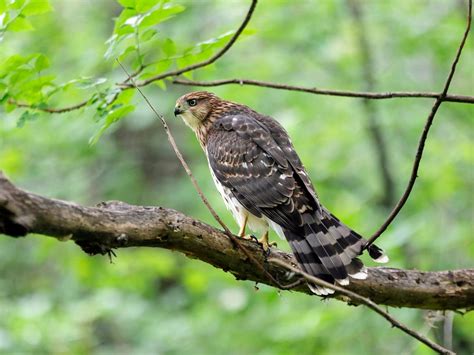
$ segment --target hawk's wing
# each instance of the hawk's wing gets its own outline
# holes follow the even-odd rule
[[[296,231],[304,224],[302,215],[305,211],[317,210],[318,206],[314,191],[301,163],[284,129],[275,121],[269,118],[272,127],[266,122],[259,121],[255,118],[248,115],[235,115],[225,117],[216,121],[209,132],[207,144],[207,152],[210,165],[216,177],[220,183],[231,190],[238,201],[251,212],[258,217],[265,216],[284,228]]]
[[[239,202],[254,215],[258,217],[265,216],[281,227],[297,259],[304,270],[313,275],[324,278],[329,281],[334,278],[345,284],[348,273],[361,278],[362,263],[355,257],[361,253],[364,240],[356,233],[344,225],[319,204],[316,194],[300,160],[297,155],[286,132],[275,120],[265,116],[256,117],[249,114],[228,115],[216,121],[208,132],[207,143],[207,156],[214,174],[221,184],[228,188]],[[380,249],[374,247],[373,254],[382,255]]]

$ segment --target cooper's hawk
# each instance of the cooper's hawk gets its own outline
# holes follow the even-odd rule
[[[260,232],[263,236],[259,241],[268,249],[268,233],[269,225],[281,237],[288,241],[301,268],[308,273],[327,281],[346,285],[349,281],[348,276],[363,279],[368,276],[362,263],[358,258],[366,241],[361,236],[344,225],[321,204],[301,161],[298,156],[287,133],[279,123],[270,117],[258,113],[246,106],[223,100],[209,92],[201,91],[187,94],[179,98],[174,111],[175,115],[180,116],[195,133],[207,157],[213,179],[227,207],[232,213],[240,227],[239,236],[244,237],[246,226],[255,232]],[[382,250],[372,244],[368,249],[369,255],[378,262],[388,261]],[[333,291],[310,284],[315,293],[325,295]]]

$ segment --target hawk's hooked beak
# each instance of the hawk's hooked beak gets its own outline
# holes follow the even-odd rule
[[[174,110],[174,115],[177,116],[183,113],[184,111],[179,107],[181,106],[176,106]]]

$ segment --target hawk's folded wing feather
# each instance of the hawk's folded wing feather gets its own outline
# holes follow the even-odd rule
[[[303,226],[302,212],[313,209],[316,205],[314,200],[298,177],[284,150],[276,141],[270,130],[255,118],[245,115],[236,115],[222,118],[216,121],[209,133],[207,144],[207,152],[210,165],[217,179],[234,193],[234,197],[245,207],[258,217],[264,215],[282,227],[297,230]]]

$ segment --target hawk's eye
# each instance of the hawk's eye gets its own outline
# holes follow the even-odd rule
[[[197,100],[195,99],[191,99],[187,100],[187,102],[189,106],[196,106],[197,104]]]

